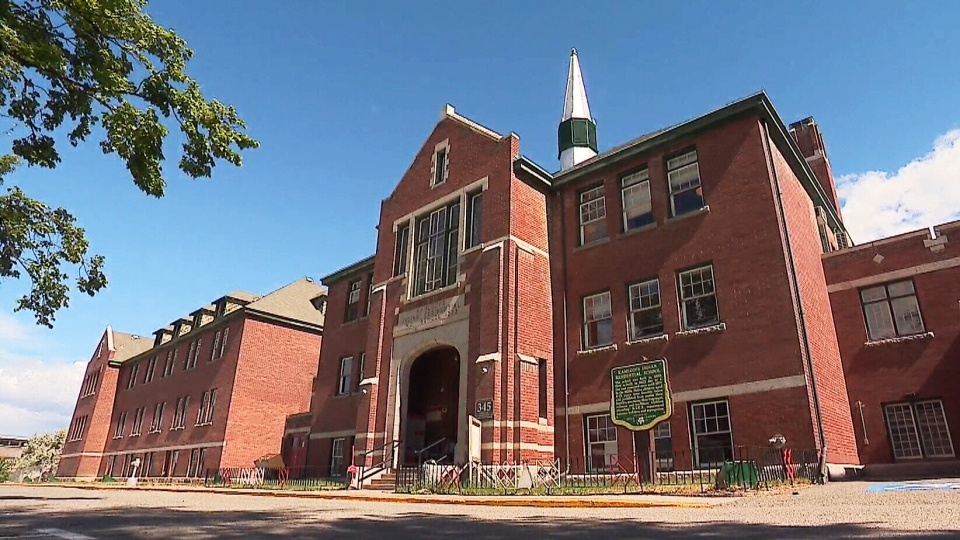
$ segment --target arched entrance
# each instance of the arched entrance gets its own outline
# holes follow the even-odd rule
[[[405,412],[401,427],[404,441],[404,463],[416,464],[418,452],[430,446],[422,455],[423,460],[432,459],[442,463],[453,463],[459,429],[460,358],[456,347],[442,346],[428,351],[417,357],[410,367]]]

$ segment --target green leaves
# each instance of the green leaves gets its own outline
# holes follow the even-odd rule
[[[33,435],[28,441],[25,451],[16,461],[13,466],[14,470],[23,472],[38,471],[43,478],[55,473],[66,438],[66,430],[59,430],[51,433]]]
[[[116,154],[125,164],[135,184],[146,194],[161,198],[165,192],[163,143],[170,134],[167,126],[176,126],[183,138],[178,168],[191,178],[210,177],[218,161],[242,165],[241,151],[258,147],[257,141],[245,133],[246,126],[233,107],[204,97],[197,82],[185,73],[186,64],[193,54],[181,37],[153,22],[143,11],[146,0],[0,0],[0,130],[9,125],[12,154],[27,164],[54,169],[60,162],[56,136],[62,135],[74,147],[96,133],[103,135],[99,143],[103,153]],[[78,266],[77,289],[92,295],[107,284],[102,272],[103,257],[87,255],[87,240],[71,215],[61,208],[52,209],[28,197],[15,187],[0,199],[0,279],[21,277],[23,272],[34,283],[31,293],[18,301],[17,308],[36,312],[38,324],[52,325],[54,312],[68,305],[68,288],[62,265]],[[13,167],[8,157],[0,157],[0,181]]]

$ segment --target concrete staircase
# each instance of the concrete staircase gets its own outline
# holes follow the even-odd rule
[[[393,471],[386,471],[369,479],[364,482],[363,489],[382,491],[392,491],[395,489],[396,473]]]

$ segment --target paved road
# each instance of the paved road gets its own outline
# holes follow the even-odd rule
[[[868,484],[856,482],[804,489],[797,495],[760,495],[734,499],[709,508],[585,509],[505,508],[262,497],[253,496],[139,491],[89,490],[61,487],[21,487],[0,485],[0,539],[19,538],[81,540],[113,538],[360,538],[484,540],[498,538],[653,538],[678,539],[843,538],[889,537],[933,539],[960,538],[960,491],[867,491]]]

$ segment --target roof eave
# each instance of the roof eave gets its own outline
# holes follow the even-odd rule
[[[321,282],[328,285],[333,282],[339,281],[345,277],[355,273],[368,267],[372,267],[375,259],[375,254],[338,270],[326,276],[320,278]]]

